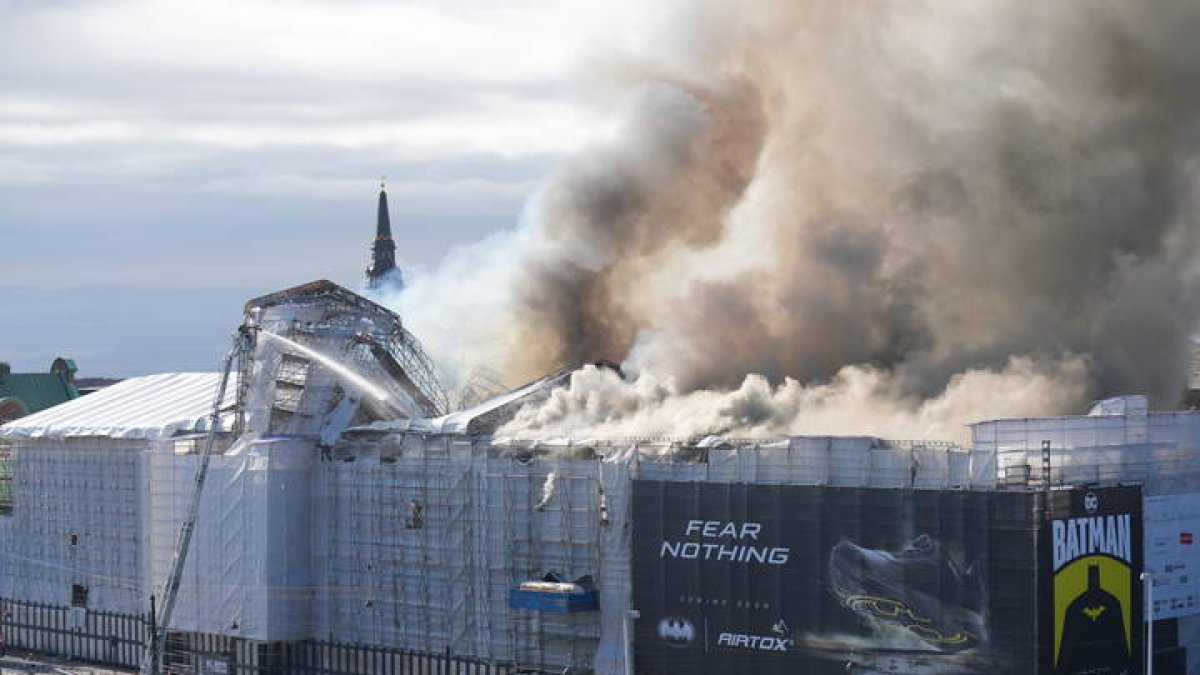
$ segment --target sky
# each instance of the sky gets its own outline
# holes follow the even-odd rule
[[[600,55],[634,47],[649,19],[638,3],[553,0],[414,2],[223,0],[152,2],[138,0],[25,2],[0,0],[0,355],[16,372],[43,371],[57,355],[76,358],[82,377],[125,377],[157,372],[215,370],[246,299],[323,277],[355,289],[361,284],[373,232],[379,177],[386,176],[399,265],[411,269],[435,268],[450,250],[513,226],[530,196],[561,159],[604,136],[612,126],[604,94],[588,87],[584,75]]]

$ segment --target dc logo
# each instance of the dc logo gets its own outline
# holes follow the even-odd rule
[[[1083,503],[1085,510],[1090,514],[1095,513],[1099,507],[1099,497],[1093,492],[1088,491],[1084,496]]]
[[[675,647],[686,647],[695,639],[695,630],[693,625],[687,618],[671,617],[664,617],[658,624],[658,632],[661,639],[669,645]]]

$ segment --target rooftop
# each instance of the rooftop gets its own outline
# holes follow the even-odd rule
[[[217,373],[167,373],[127,379],[97,392],[13,421],[0,426],[0,438],[76,437],[97,436],[124,438],[156,438],[206,430],[221,376]],[[236,387],[231,382],[222,405],[223,410],[232,408],[236,399]],[[228,426],[233,418],[229,415],[223,426]]]
[[[61,362],[62,366],[42,373],[11,373],[8,364],[0,364],[0,400],[9,399],[19,401],[20,407],[12,405],[10,409],[17,410],[23,409],[27,413],[36,413],[78,397],[79,393],[72,382],[74,362],[63,359],[55,359],[55,367]],[[6,419],[0,415],[0,420]]]

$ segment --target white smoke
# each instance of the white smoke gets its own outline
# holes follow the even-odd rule
[[[855,365],[843,367],[829,382],[805,385],[789,377],[774,387],[761,375],[749,374],[738,388],[726,391],[702,390],[681,393],[674,383],[647,372],[627,382],[610,369],[587,366],[574,374],[569,386],[555,391],[544,404],[524,408],[496,434],[503,436],[534,437],[614,438],[646,435],[697,438],[713,435],[746,438],[775,437],[792,434],[845,435],[875,435],[890,438],[968,441],[965,424],[986,417],[1024,417],[1073,405],[1087,394],[1087,370],[1085,361],[1078,357],[1040,363],[1025,357],[1014,357],[1000,370],[971,369],[952,377],[945,389],[936,396],[925,398],[904,394],[891,373],[877,368]]]

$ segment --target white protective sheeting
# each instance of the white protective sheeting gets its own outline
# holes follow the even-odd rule
[[[645,478],[681,481],[741,482],[767,484],[937,488],[988,487],[994,484],[994,471],[989,473],[986,456],[946,443],[889,440],[871,437],[798,436],[774,441],[727,440],[716,439],[703,447],[703,462],[696,453],[682,454],[677,444],[639,443],[643,462],[640,475]]]
[[[637,465],[637,450],[633,446],[610,451],[599,464],[599,479],[602,490],[598,506],[601,525],[599,532],[599,552],[597,582],[600,594],[601,624],[595,659],[595,673],[614,674],[631,672],[625,663],[627,640],[632,640],[632,636],[627,634],[627,617],[632,606],[631,535],[631,481]]]
[[[565,581],[597,576],[607,554],[602,543],[600,461],[551,456],[510,456],[497,454],[486,442],[451,436],[431,437],[409,435],[357,440],[334,449],[334,458],[315,466],[313,554],[314,634],[315,639],[392,646],[416,651],[458,654],[553,669],[593,666],[600,632],[600,613],[554,614],[511,609],[508,594],[522,583],[552,574]]]
[[[14,446],[12,512],[0,518],[0,596],[61,607],[72,605],[73,587],[86,588],[87,606],[130,615],[147,610],[142,561],[143,545],[142,517],[145,503],[145,460],[148,441],[91,438],[51,440],[18,440]]]
[[[1018,466],[1039,470],[1043,441],[1049,441],[1055,482],[1141,481],[1150,495],[1195,493],[1200,467],[1200,413],[1144,413],[1127,409],[1124,415],[1005,420],[977,424],[974,448],[863,437],[797,437],[775,440],[707,439],[700,444],[662,439],[545,442],[429,433],[406,423],[407,432],[357,432],[325,446],[317,433],[306,437],[247,437],[213,455],[172,628],[269,642],[311,639],[476,657],[549,670],[590,668],[600,675],[624,673],[624,637],[630,601],[630,489],[633,479],[908,488],[992,487],[999,471]],[[76,585],[89,588],[88,608],[131,613],[144,610],[149,594],[160,594],[193,483],[203,433],[149,441],[145,438],[14,436],[13,515],[0,517],[0,595],[64,607]],[[600,595],[600,610],[561,615],[511,607],[511,589],[549,575],[568,582],[591,576]],[[1180,618],[1181,642],[1192,647],[1200,630],[1188,614]],[[151,429],[146,415],[126,417],[123,429]],[[153,402],[155,387],[119,400]],[[195,413],[201,418],[211,402],[197,395]],[[216,375],[209,375],[208,395],[215,391]]]
[[[221,375],[216,373],[167,373],[128,379],[99,391],[0,426],[0,437],[15,438],[59,438],[91,436],[150,439],[169,436],[182,432],[206,431]],[[235,403],[237,387],[231,381],[221,408],[231,407]],[[231,419],[222,419],[222,426],[228,428]]]
[[[1147,412],[1140,405],[1125,406],[1123,414],[1112,414],[993,420],[972,425],[973,457],[993,457],[998,478],[1012,484],[1023,483],[1022,475],[1035,482],[1043,481],[1043,459],[1048,458],[1051,484],[1142,482],[1146,496],[1195,492],[1195,486],[1200,483],[1200,412]]]
[[[171,625],[171,629],[243,637],[264,641],[305,639],[310,631],[309,563],[310,559],[310,474],[317,453],[307,439],[259,439],[233,446],[226,455],[212,456]],[[161,596],[194,480],[199,455],[157,452],[150,457],[149,566],[150,592]]]

